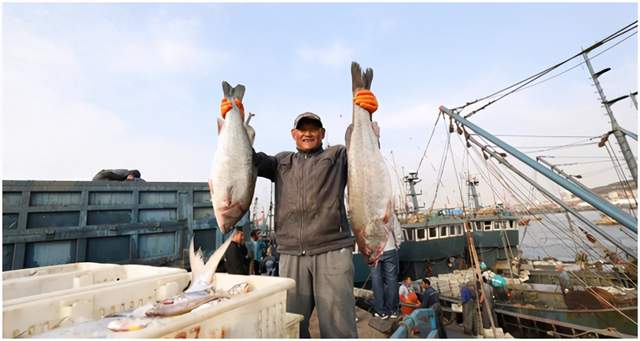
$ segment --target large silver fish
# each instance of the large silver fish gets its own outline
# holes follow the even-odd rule
[[[153,307],[145,312],[146,316],[154,317],[159,316],[170,316],[182,314],[190,311],[205,303],[222,298],[229,298],[229,295],[223,291],[213,289],[215,286],[214,275],[218,265],[225,253],[236,231],[234,231],[230,237],[217,249],[205,264],[203,260],[201,250],[194,254],[193,239],[190,245],[189,252],[189,258],[192,272],[192,277],[190,285],[183,293],[156,303]]]
[[[123,311],[107,316],[99,320],[82,322],[60,328],[56,328],[36,336],[40,338],[76,338],[80,337],[103,338],[112,336],[114,332],[124,332],[140,330],[145,328],[156,320],[166,317],[187,313],[212,301],[219,301],[248,292],[252,289],[247,282],[239,283],[227,290],[215,289],[215,271],[233,237],[233,233],[214,253],[205,264],[200,250],[195,254],[192,240],[189,250],[190,263],[192,268],[190,285],[182,294],[154,303],[146,304],[137,308]]]
[[[257,171],[252,158],[252,146],[255,135],[254,129],[248,124],[252,114],[244,122],[244,114],[236,105],[234,99],[242,100],[245,90],[243,84],[232,87],[224,80],[222,84],[225,99],[226,98],[231,102],[233,107],[226,115],[224,119],[218,118],[218,139],[209,182],[212,202],[218,225],[223,233],[229,231],[242,217],[249,209],[254,193],[257,175]]]
[[[377,260],[383,251],[388,238],[389,231],[393,231],[393,196],[391,180],[379,146],[379,130],[376,123],[372,122],[368,111],[354,103],[353,108],[353,121],[347,132],[348,176],[348,205],[352,228],[359,248],[362,253],[369,256],[369,263]],[[373,70],[369,68],[363,73],[358,63],[353,62],[351,67],[352,79],[352,89],[354,96],[358,89],[370,89],[373,76]]]

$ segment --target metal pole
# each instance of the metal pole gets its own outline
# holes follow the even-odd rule
[[[632,138],[637,141],[637,134],[634,133],[628,130],[621,127],[619,127],[620,131],[626,135]]]
[[[468,140],[481,148],[502,164],[536,188],[545,196],[556,203],[579,220],[588,226],[595,233],[600,235],[632,257],[637,259],[637,255],[621,243],[615,238],[606,233],[604,230],[599,228],[588,219],[547,190],[534,180],[524,174],[499,154],[486,148],[479,142],[470,136]]]
[[[584,58],[592,79],[597,89],[604,106],[610,119],[613,133],[621,149],[635,183],[638,184],[637,179],[637,164],[633,154],[623,133],[620,128],[620,127],[615,118],[601,86],[598,80],[598,75],[596,75],[591,64],[586,51],[582,54]]]
[[[603,212],[621,224],[637,234],[637,222],[635,218],[624,212],[610,203],[591,193],[585,191],[574,183],[566,180],[527,156],[523,153],[504,142],[466,119],[446,108],[442,105],[439,110],[443,112],[493,143],[554,182],[599,210]]]

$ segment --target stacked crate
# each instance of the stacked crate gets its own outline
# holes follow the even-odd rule
[[[467,269],[465,270],[454,270],[454,272],[447,274],[442,274],[436,277],[430,277],[431,284],[440,294],[440,296],[455,298],[460,298],[460,286],[468,282],[474,278],[473,269]]]

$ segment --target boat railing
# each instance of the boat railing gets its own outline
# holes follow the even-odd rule
[[[399,326],[391,336],[391,338],[409,338],[413,337],[428,338],[437,338],[438,333],[437,326],[437,321],[435,313],[431,308],[421,308],[415,310],[409,315],[403,319]],[[418,330],[417,336],[414,330]]]

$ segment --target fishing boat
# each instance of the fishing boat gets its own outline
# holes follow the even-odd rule
[[[534,159],[471,121],[469,117],[542,77],[557,65],[500,91],[451,109],[441,105],[436,121],[449,122],[449,136],[457,134],[462,146],[457,153],[462,158],[473,158],[472,150],[480,157],[473,163],[494,167],[485,173],[493,174],[504,191],[509,191],[527,210],[518,214],[507,212],[496,203],[482,219],[479,215],[484,209],[475,201],[460,202],[462,209],[415,212],[418,205],[414,199],[414,211],[406,217],[401,214],[405,239],[400,251],[401,274],[417,278],[431,276],[433,282],[443,275],[450,287],[448,291],[440,288],[442,304],[448,304],[451,312],[459,302],[459,284],[472,285],[477,289],[481,287],[481,262],[511,281],[500,286],[495,309],[502,316],[498,324],[519,337],[541,336],[548,337],[637,337],[637,247],[624,243],[580,212],[594,208],[611,219],[629,239],[637,241],[637,216],[625,211],[580,182],[578,177],[569,174],[539,157]],[[626,202],[636,203],[631,185],[637,183],[636,159],[626,140],[627,136],[637,140],[637,135],[623,128],[617,123],[610,107],[613,103],[628,97],[635,101],[633,93],[608,101],[597,79],[611,68],[595,72],[587,55],[607,40],[634,30],[638,24],[634,22],[611,36],[581,51],[570,59],[582,56],[613,127],[599,139],[598,147],[610,150],[608,136],[615,136],[633,179],[628,179],[620,168],[616,170],[620,185],[625,188]],[[518,222],[521,216],[541,216],[540,222],[575,257],[570,269],[563,270],[558,261],[550,257],[546,261],[554,270],[550,271],[547,264],[524,259],[518,252]],[[526,174],[513,163],[513,158],[544,177],[560,190],[570,192],[578,201],[570,204],[551,191],[550,186]],[[441,181],[446,157],[451,145],[450,137],[443,151],[441,167],[435,180],[435,193]],[[505,180],[505,176],[497,168],[506,169],[530,188]],[[450,276],[458,271],[467,271],[472,275],[463,281],[451,281]],[[548,202],[534,203],[524,194],[535,191]],[[409,177],[410,185],[418,181],[417,171]],[[617,156],[610,154],[611,161],[619,166]],[[538,241],[539,249],[545,251],[544,241]],[[574,283],[566,288],[567,275]],[[492,239],[498,243],[487,245],[485,239]],[[530,221],[522,222],[525,233]],[[466,183],[474,189],[474,181],[470,179]],[[510,231],[515,238],[515,244],[508,237]],[[558,213],[567,215],[561,220]],[[496,100],[488,100],[502,93]],[[416,192],[409,190],[410,197]],[[560,274],[564,284],[560,285]]]
[[[470,263],[465,229],[471,229],[478,252],[486,266],[495,267],[498,262],[507,262],[518,254],[519,235],[518,226],[519,216],[499,203],[491,207],[481,207],[476,189],[479,183],[478,179],[470,178],[468,184],[472,203],[468,211],[461,208],[445,208],[424,212],[417,209],[397,212],[404,238],[399,250],[400,277],[409,276],[415,279],[451,272],[456,269],[465,269]],[[369,270],[361,256],[354,254],[355,275],[354,282],[362,286],[368,278]],[[419,180],[416,173],[410,173],[405,182],[415,207],[417,207],[417,194],[414,186]],[[465,222],[469,223],[469,227],[465,227]]]

